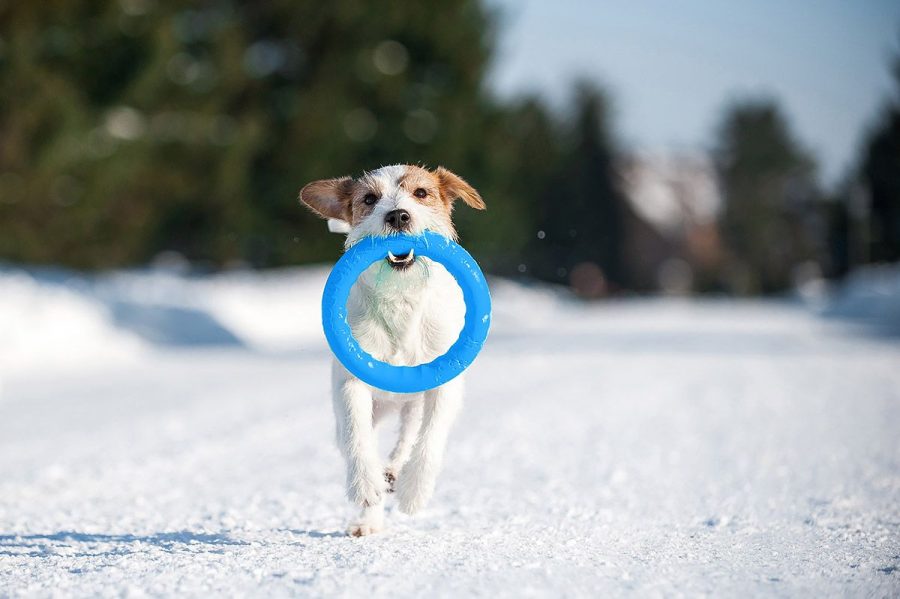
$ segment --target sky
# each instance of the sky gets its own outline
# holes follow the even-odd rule
[[[795,134],[818,161],[823,184],[835,184],[855,164],[865,132],[872,127],[886,101],[897,92],[890,71],[890,58],[900,52],[900,0],[756,0],[740,3],[715,0],[635,0],[631,2],[576,0],[492,0],[489,4],[500,11],[498,54],[490,78],[491,88],[503,98],[526,92],[537,92],[561,107],[569,96],[572,82],[581,78],[601,82],[612,94],[618,138],[633,150],[699,150],[710,148],[725,107],[742,98],[774,98],[781,105]]]

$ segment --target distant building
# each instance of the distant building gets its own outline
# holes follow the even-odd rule
[[[717,221],[723,204],[714,166],[710,158],[701,154],[638,153],[624,159],[618,167],[622,190],[626,199],[624,247],[623,258],[633,288],[646,291],[659,290],[676,294],[711,288],[716,285],[715,272],[722,259],[722,250]]]

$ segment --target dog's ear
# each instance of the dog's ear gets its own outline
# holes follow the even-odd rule
[[[350,221],[350,203],[356,182],[350,176],[331,179],[320,180],[307,184],[300,192],[300,201],[322,217]]]
[[[468,205],[476,209],[482,210],[486,209],[486,205],[478,192],[462,178],[449,170],[442,167],[438,167],[433,172],[439,182],[441,194],[445,201],[452,203],[455,199],[460,199]]]

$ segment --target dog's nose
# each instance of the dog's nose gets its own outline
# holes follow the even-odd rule
[[[394,229],[399,231],[408,229],[410,226],[411,216],[407,210],[401,209],[394,209],[385,214],[385,222]]]

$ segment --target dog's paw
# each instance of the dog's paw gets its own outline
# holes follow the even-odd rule
[[[384,477],[387,484],[387,493],[394,493],[395,489],[396,475],[395,469],[389,466],[385,469],[384,473]]]
[[[347,532],[348,536],[355,537],[361,537],[375,534],[383,530],[383,523],[366,520],[353,521],[348,527]]]
[[[355,504],[364,507],[368,507],[376,505],[382,501],[384,496],[388,491],[388,484],[380,469],[373,472],[361,472],[349,477],[348,484],[348,499]]]
[[[431,498],[433,494],[435,482],[433,478],[414,475],[414,469],[404,468],[397,482],[397,496],[398,506],[401,512],[411,515],[417,512],[425,506]]]

